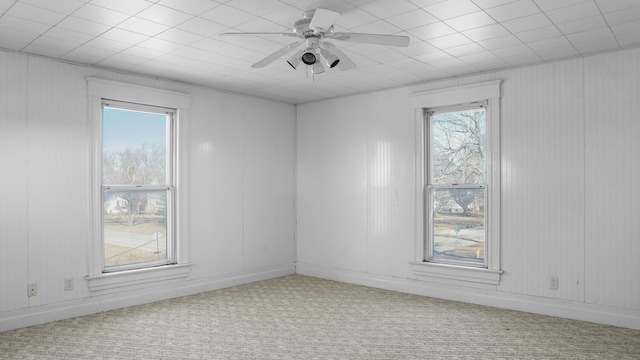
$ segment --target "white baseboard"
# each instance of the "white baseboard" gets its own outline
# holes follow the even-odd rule
[[[55,321],[138,305],[225,288],[273,278],[295,274],[295,264],[290,264],[246,271],[240,273],[228,274],[191,281],[175,282],[165,286],[144,288],[140,291],[89,297],[83,299],[54,304],[11,311],[0,314],[0,331],[4,331],[42,324]]]
[[[331,268],[301,263],[296,263],[296,270],[298,274],[354,284],[419,295],[506,309],[584,321],[614,326],[640,330],[640,311],[627,310],[599,305],[507,293],[481,289],[431,283],[415,280]]]

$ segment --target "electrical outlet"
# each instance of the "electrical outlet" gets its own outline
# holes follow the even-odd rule
[[[549,279],[549,288],[553,290],[558,290],[559,281],[557,276],[551,276]]]
[[[37,296],[37,283],[29,283],[27,289],[27,295],[28,297]]]
[[[70,291],[74,289],[74,279],[72,278],[65,278],[64,281],[64,291]]]

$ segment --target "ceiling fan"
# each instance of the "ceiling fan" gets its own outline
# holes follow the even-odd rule
[[[342,14],[329,10],[319,8],[315,10],[305,12],[303,18],[295,22],[291,32],[231,32],[219,34],[224,36],[235,35],[275,35],[287,37],[296,37],[302,39],[287,45],[252,65],[253,68],[262,68],[304,44],[306,45],[287,60],[288,64],[295,69],[302,63],[310,67],[313,74],[319,74],[325,71],[325,66],[329,68],[337,68],[343,71],[355,68],[356,64],[350,59],[336,46],[327,40],[335,40],[359,43],[407,47],[411,41],[408,36],[339,32],[334,31],[334,23]]]

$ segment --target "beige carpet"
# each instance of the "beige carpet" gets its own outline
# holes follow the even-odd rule
[[[165,301],[61,321],[44,325],[0,333],[0,359],[475,359],[640,359],[640,331],[485,307],[382,290],[296,275]]]

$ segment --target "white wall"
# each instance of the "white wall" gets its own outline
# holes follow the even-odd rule
[[[297,217],[297,269],[299,273],[482,304],[574,318],[640,329],[640,222],[635,211],[640,203],[640,191],[637,185],[640,172],[640,49],[632,49],[613,53],[354,96],[299,105],[297,115]],[[501,115],[502,279],[498,286],[478,286],[450,281],[416,281],[408,261],[416,259],[416,184],[415,163],[416,155],[415,114],[409,98],[415,92],[480,82],[502,79]],[[548,279],[552,274],[559,277],[559,290],[549,290]]]
[[[295,106],[261,99],[66,64],[35,57],[0,51],[0,330],[24,326],[51,320],[223,287],[295,272]],[[85,278],[88,274],[91,241],[90,188],[91,163],[89,153],[91,138],[87,114],[87,75],[192,94],[188,122],[183,124],[189,140],[182,144],[187,153],[188,209],[188,253],[192,265],[188,280],[107,295],[90,294]],[[27,297],[27,283],[38,283],[38,296]],[[74,291],[64,291],[64,278],[74,278]]]

